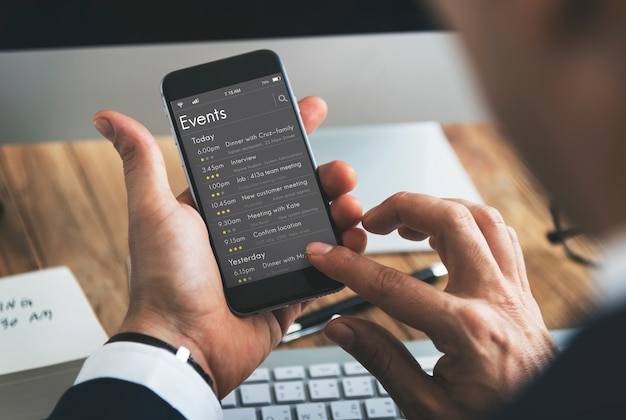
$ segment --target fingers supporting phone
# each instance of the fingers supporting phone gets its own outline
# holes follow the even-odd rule
[[[315,96],[309,96],[298,101],[298,105],[300,112],[301,118],[307,133],[310,133],[316,129],[323,121],[326,117],[328,110],[326,102],[322,98]]]

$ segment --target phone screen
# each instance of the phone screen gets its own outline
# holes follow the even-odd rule
[[[305,254],[305,246],[312,241],[338,243],[328,214],[327,203],[318,185],[315,167],[284,72],[280,71],[260,77],[169,101],[169,109],[176,128],[179,146],[194,193],[196,203],[207,225],[226,289],[240,288],[272,278],[311,267]]]

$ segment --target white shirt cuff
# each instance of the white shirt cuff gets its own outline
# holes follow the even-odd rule
[[[150,389],[182,414],[189,419],[222,419],[223,415],[219,401],[211,388],[192,367],[178,358],[167,350],[148,345],[131,342],[114,342],[103,346],[95,351],[85,362],[76,379],[75,384],[99,378],[114,378],[142,385]]]

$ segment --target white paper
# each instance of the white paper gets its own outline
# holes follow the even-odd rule
[[[6,374],[70,361],[85,358],[99,346],[103,345],[107,338],[83,292],[70,270],[65,267],[58,267],[7,277],[0,279],[0,374]]]

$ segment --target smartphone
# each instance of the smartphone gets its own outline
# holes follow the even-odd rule
[[[208,228],[211,245],[218,264],[228,305],[237,315],[246,315],[274,309],[338,291],[344,286],[322,274],[309,263],[305,253],[306,245],[313,241],[339,244],[340,238],[330,216],[328,202],[320,186],[316,166],[299,113],[282,61],[276,53],[268,50],[261,50],[175,71],[166,75],[161,84],[161,93],[195,203]]]

